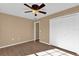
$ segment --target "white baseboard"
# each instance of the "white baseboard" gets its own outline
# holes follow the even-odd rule
[[[45,44],[50,45],[50,44],[46,42],[40,41],[40,42]]]
[[[20,44],[24,43],[29,42],[34,40],[28,40],[30,41],[25,41],[12,44],[7,45],[0,47],[0,48],[4,48],[12,46],[19,44]]]

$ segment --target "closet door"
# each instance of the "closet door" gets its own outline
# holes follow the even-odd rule
[[[50,27],[49,31],[50,29],[49,33],[50,31],[49,35],[50,33],[49,39],[49,43],[56,46],[66,49],[71,51],[76,52],[78,53],[79,51],[78,47],[79,49],[79,13],[75,13],[75,14],[65,16],[56,18],[50,20]]]

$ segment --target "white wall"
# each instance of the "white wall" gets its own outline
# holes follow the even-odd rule
[[[79,13],[77,13],[75,14],[66,16],[55,18],[50,20],[50,31],[49,36],[50,34],[49,39],[50,39],[49,42],[51,44],[65,49],[75,52],[79,53]]]

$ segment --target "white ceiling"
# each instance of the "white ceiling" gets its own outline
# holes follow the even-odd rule
[[[24,3],[0,3],[0,12],[6,13],[12,15],[18,16],[31,19],[33,20],[38,19],[42,17],[44,17],[51,14],[64,10],[70,8],[74,6],[79,5],[79,4],[75,3],[45,3],[46,6],[43,8],[41,9],[47,12],[47,14],[45,15],[40,13],[36,16],[33,15],[35,14],[29,13],[24,13],[24,11],[32,10],[27,7],[22,4]],[[33,3],[29,3],[30,7]],[[40,4],[41,3],[37,4],[40,5]]]

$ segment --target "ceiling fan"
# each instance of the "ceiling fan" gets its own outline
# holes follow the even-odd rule
[[[41,9],[46,6],[45,5],[43,2],[40,6],[36,4],[34,4],[31,6],[27,5],[29,4],[23,4],[26,6],[30,8],[31,9],[33,10],[29,11],[25,11],[25,13],[27,13],[32,12],[36,17],[38,12],[39,13],[46,14],[46,12],[39,10]]]

